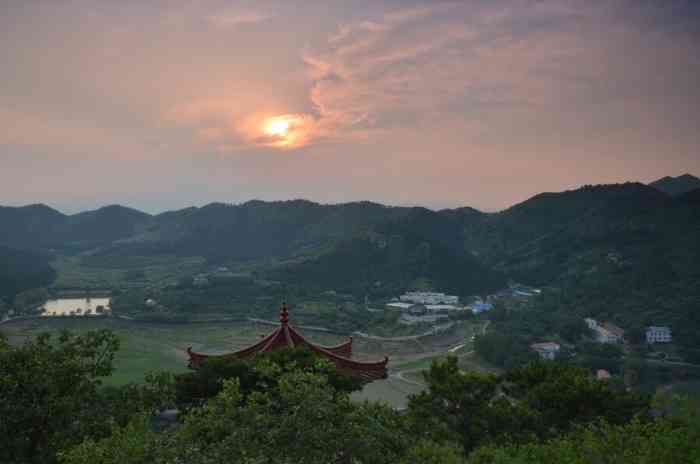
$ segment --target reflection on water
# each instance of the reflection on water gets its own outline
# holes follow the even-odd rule
[[[103,310],[109,310],[110,298],[63,298],[48,301],[44,304],[42,316],[74,315],[91,314],[93,315],[98,314]]]

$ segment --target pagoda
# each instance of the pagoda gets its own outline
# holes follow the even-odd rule
[[[375,362],[363,362],[351,359],[352,353],[352,336],[345,342],[335,346],[324,346],[318,345],[308,340],[295,329],[289,322],[289,316],[287,304],[283,303],[280,310],[280,326],[271,333],[252,345],[239,351],[217,355],[205,354],[192,351],[191,347],[186,348],[189,356],[189,368],[198,369],[201,363],[208,358],[219,358],[248,359],[253,357],[257,354],[288,348],[304,347],[332,362],[339,371],[364,382],[369,382],[387,377],[387,370],[388,356],[381,361]]]

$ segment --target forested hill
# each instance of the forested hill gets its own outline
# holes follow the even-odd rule
[[[115,205],[73,215],[65,215],[45,205],[30,205],[22,208],[0,207],[0,245],[21,249],[45,250],[56,249],[63,251],[85,250],[110,244],[117,240],[131,237],[143,231],[154,222],[150,215],[133,209]]]
[[[17,294],[23,291],[47,285],[51,283],[55,277],[55,271],[48,265],[50,257],[47,255],[34,252],[12,249],[0,245],[0,300],[5,299],[9,302]]]
[[[672,266],[673,272],[660,285],[670,289],[671,281],[687,281],[698,265],[692,259],[698,255],[698,190],[674,197],[641,182],[586,187],[558,193],[542,193],[499,213],[486,213],[470,208],[434,211],[423,208],[391,207],[369,202],[324,205],[302,200],[272,202],[252,201],[237,205],[215,203],[199,208],[187,208],[154,216],[116,205],[74,215],[65,215],[44,205],[0,209],[0,245],[15,248],[68,254],[86,252],[93,256],[133,256],[172,255],[205,257],[210,264],[247,260],[273,260],[299,263],[274,270],[275,276],[336,288],[341,281],[346,286],[368,286],[380,281],[392,288],[409,286],[420,280],[445,289],[460,287],[462,292],[484,292],[510,278],[535,285],[554,284],[607,268],[611,262],[622,263],[617,270],[637,277],[651,267]]]
[[[685,174],[677,177],[673,177],[667,176],[651,183],[649,185],[659,190],[672,196],[679,196],[689,192],[700,188],[700,178],[698,178],[689,174]]]

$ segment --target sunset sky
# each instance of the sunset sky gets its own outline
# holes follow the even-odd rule
[[[0,205],[19,205],[42,202],[69,213],[117,202],[152,212],[213,202],[306,198],[324,203],[363,200],[437,208],[467,205],[486,210],[503,208],[539,192],[563,190],[584,184],[653,179],[688,172],[700,176],[700,2],[667,0],[419,1],[404,0],[192,1],[0,0]]]

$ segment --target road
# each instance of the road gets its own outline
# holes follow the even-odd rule
[[[390,377],[401,381],[413,386],[426,387],[424,383],[412,380],[405,377],[405,375],[410,373],[422,371],[426,369],[418,367],[420,368],[414,368],[402,370],[397,371],[391,374]],[[454,353],[462,348],[468,344],[466,342],[457,345],[446,350],[447,353]],[[485,334],[488,327],[490,325],[490,321],[486,321],[486,322],[481,328],[480,333],[481,335]],[[469,351],[458,356],[461,357],[468,356],[474,354],[474,349]]]

